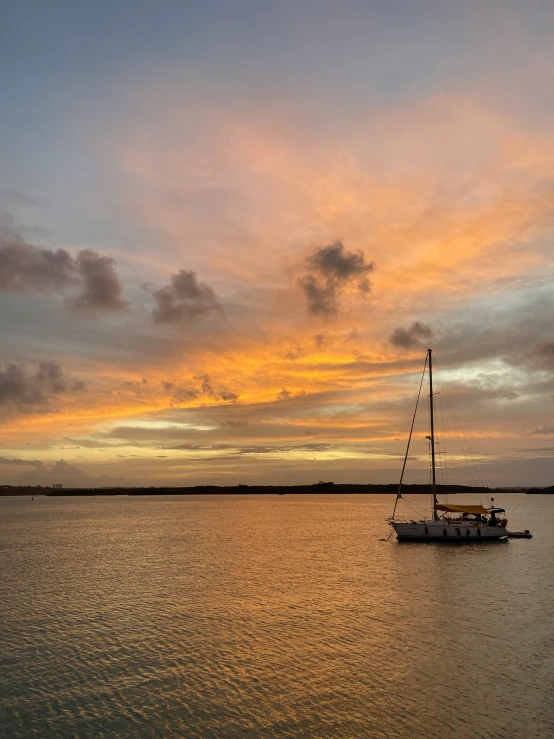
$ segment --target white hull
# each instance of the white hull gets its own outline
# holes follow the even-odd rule
[[[449,540],[465,541],[496,540],[507,538],[507,529],[499,526],[489,526],[485,524],[468,521],[445,520],[437,521],[423,521],[406,523],[402,522],[391,522],[399,540],[438,540],[442,541]]]

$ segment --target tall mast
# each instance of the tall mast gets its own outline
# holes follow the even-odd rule
[[[433,386],[432,379],[432,349],[428,349],[429,370],[430,416],[430,435],[432,466],[432,482],[433,504],[433,520],[438,520],[437,509],[436,478],[435,447],[434,420]]]

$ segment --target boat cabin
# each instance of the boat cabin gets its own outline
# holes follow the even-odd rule
[[[459,505],[441,504],[437,503],[436,508],[439,520],[444,520],[450,522],[458,521],[485,524],[489,526],[506,526],[507,522],[504,517],[505,509],[493,507],[487,509],[480,505]]]

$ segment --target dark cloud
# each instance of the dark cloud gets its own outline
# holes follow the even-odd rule
[[[284,358],[293,361],[298,359],[304,356],[304,351],[301,347],[297,347],[292,349],[284,354]]]
[[[108,312],[124,310],[128,304],[121,299],[122,287],[115,270],[115,261],[110,257],[101,255],[90,249],[80,250],[75,258],[64,249],[52,249],[34,246],[25,242],[21,234],[9,225],[3,224],[0,228],[0,290],[11,292],[32,293],[65,292],[69,290],[77,290],[76,294],[69,296],[65,302],[69,310],[92,314],[102,311]]]
[[[225,386],[214,387],[209,375],[205,374],[193,376],[189,383],[182,385],[172,380],[164,380],[160,381],[162,391],[170,396],[172,402],[178,403],[207,396],[219,400],[230,401],[234,401],[238,399],[238,394],[229,390]],[[154,392],[154,388],[149,384],[147,378],[142,378],[142,380],[132,381],[126,381],[120,385],[119,395],[125,395],[129,393],[136,396],[146,396]]]
[[[205,283],[199,282],[194,271],[181,270],[170,277],[170,284],[153,291],[153,295],[157,305],[153,312],[154,323],[177,323],[193,321],[196,317],[221,309],[221,306],[212,288]]]
[[[195,398],[199,395],[198,391],[195,389],[177,386],[174,382],[168,381],[162,381],[162,386],[165,392],[171,394],[173,400],[177,402],[181,402]]]
[[[196,390],[187,388],[176,388],[173,394],[174,400],[178,402],[182,402],[193,399],[198,397],[198,393]]]
[[[520,395],[517,391],[511,390],[501,390],[500,393],[500,398],[504,400],[517,400],[520,396]]]
[[[122,298],[122,287],[115,270],[115,260],[111,257],[101,255],[89,248],[78,252],[77,257],[74,261],[76,271],[80,279],[81,289],[77,295],[67,299],[66,303],[70,308],[86,314],[93,314],[99,312],[118,312],[126,309],[128,304]]]
[[[332,316],[338,312],[337,291],[333,283],[326,282],[322,282],[312,275],[307,275],[299,279],[298,283],[303,290],[308,306],[309,312],[315,315]]]
[[[524,367],[529,371],[537,371],[541,373],[547,372],[550,373],[554,368],[554,342],[550,341],[537,342],[535,337],[530,337],[521,332],[521,335],[506,340],[505,343],[511,346],[503,348],[501,356],[506,363],[518,367]],[[530,338],[535,338],[535,341],[529,341]],[[550,332],[550,325],[547,330]]]
[[[536,362],[542,369],[554,369],[554,342],[545,342],[537,345],[534,354],[535,354]]]
[[[201,390],[202,394],[207,395],[214,396],[215,394],[211,384],[209,375],[196,375],[193,379],[201,383]]]
[[[238,394],[232,392],[223,387],[216,391],[212,386],[209,375],[196,375],[193,379],[201,383],[201,394],[213,397],[217,399],[229,401],[234,401],[238,399]]]
[[[434,330],[429,326],[419,321],[414,321],[408,329],[401,327],[396,328],[392,333],[389,340],[393,345],[405,349],[412,349],[421,348],[425,342],[431,339],[435,334]]]
[[[287,399],[291,397],[291,392],[286,389],[287,388],[282,388],[282,389],[278,394],[276,399],[283,400]]]
[[[309,312],[315,315],[330,317],[338,314],[340,294],[347,288],[355,288],[359,293],[366,294],[370,291],[370,284],[368,276],[375,268],[374,262],[366,262],[364,252],[346,250],[342,242],[338,241],[333,244],[318,248],[307,260],[306,265],[309,272],[299,279],[298,283],[304,292]]]
[[[77,283],[74,260],[65,249],[45,249],[33,246],[14,240],[1,239],[0,246],[0,290],[15,292],[46,292],[62,290]]]
[[[341,242],[338,241],[333,244],[325,247],[318,248],[308,259],[308,266],[318,273],[328,277],[335,278],[339,280],[347,280],[353,277],[362,277],[374,270],[374,262],[366,263],[364,254],[360,251],[356,252],[346,250]],[[369,285],[364,284],[363,289],[369,289]]]
[[[485,308],[479,301],[470,301],[463,311],[458,311],[453,315],[444,317],[441,321],[449,329],[437,334],[433,342],[437,349],[437,358],[441,367],[455,367],[498,359],[510,367],[541,372],[552,370],[554,366],[554,343],[552,339],[552,298],[550,286],[536,292],[522,293],[517,299],[488,301]]]
[[[57,362],[51,361],[49,362],[41,362],[34,374],[27,374],[24,365],[8,364],[0,366],[0,407],[15,411],[34,410],[43,410],[47,408],[52,398],[59,394],[83,389],[85,383],[72,381],[66,376]]]
[[[141,392],[147,389],[148,384],[148,380],[145,378],[143,378],[139,381],[126,381],[121,384],[120,388],[124,390],[129,390],[137,392]]]
[[[314,336],[314,341],[316,348],[320,350],[324,347],[327,342],[327,340],[324,334],[323,333],[319,333]]]
[[[218,400],[231,401],[235,401],[240,397],[235,393],[222,386],[218,388],[214,387],[209,375],[204,374],[192,376],[191,384],[180,385],[172,380],[161,380],[161,386],[164,392],[171,396],[172,402],[179,403],[207,396]],[[193,383],[196,383],[198,387],[194,387]]]
[[[233,401],[237,400],[239,396],[235,393],[228,391],[223,390],[219,393],[218,397],[223,400],[228,401]]]
[[[237,420],[229,419],[225,419],[220,422],[220,426],[224,428],[240,428],[248,426],[248,421]]]
[[[37,201],[25,194],[16,189],[0,189],[0,197],[7,199],[19,205],[37,205]]]
[[[29,466],[34,467],[37,469],[43,469],[43,463],[39,460],[27,460],[16,458],[10,458],[0,457],[0,465],[25,466]]]

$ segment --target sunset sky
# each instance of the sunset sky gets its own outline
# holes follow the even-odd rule
[[[274,484],[397,481],[427,345],[433,346],[437,368],[439,425],[451,481],[497,485],[546,485],[554,483],[554,240],[554,4],[535,0],[376,0],[218,1],[123,0],[90,2],[22,0],[4,9],[0,45],[0,82],[3,102],[0,120],[0,483],[90,485]],[[428,479],[425,416],[417,426],[407,482]],[[462,446],[455,432],[458,420],[467,440]],[[478,471],[465,465],[468,447]]]

